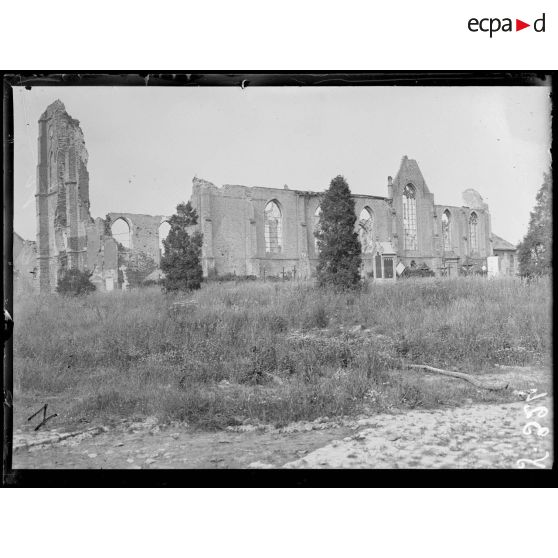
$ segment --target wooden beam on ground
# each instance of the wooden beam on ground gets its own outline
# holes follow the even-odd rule
[[[471,375],[459,372],[445,370],[421,364],[405,364],[405,366],[409,368],[420,369],[439,374],[462,379],[471,383],[479,388],[488,390],[497,391],[507,389],[509,383],[493,384],[484,383]]]

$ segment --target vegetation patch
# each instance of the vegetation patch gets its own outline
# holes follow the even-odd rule
[[[62,420],[155,415],[164,420],[183,420],[203,428],[224,428],[248,421],[278,424],[365,412],[458,405],[467,400],[488,402],[505,400],[510,394],[480,390],[463,381],[400,369],[402,360],[479,375],[496,370],[495,365],[548,365],[551,351],[551,283],[549,278],[488,280],[474,276],[443,280],[426,278],[370,285],[367,289],[340,292],[301,283],[270,284],[259,281],[203,284],[200,290],[184,295],[154,287],[128,292],[92,293],[87,297],[36,296],[18,300],[15,307],[14,356],[14,379],[16,394],[26,400],[59,397],[64,408],[53,409]]]

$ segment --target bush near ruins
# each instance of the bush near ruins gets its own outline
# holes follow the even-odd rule
[[[406,267],[399,278],[409,278],[434,277],[435,273],[429,268],[427,264],[423,263],[419,266],[414,268],[410,267]]]
[[[348,185],[343,176],[339,175],[332,180],[322,199],[318,228],[315,234],[317,240],[319,255],[317,270],[318,285],[323,286],[331,286],[338,289],[353,288],[360,285],[361,247],[355,228],[356,217],[355,210],[355,204]]]
[[[92,273],[90,273],[76,269],[69,269],[64,272],[59,279],[56,289],[56,292],[65,296],[78,296],[85,295],[96,290],[96,287],[90,280]]]
[[[163,241],[164,253],[161,259],[161,269],[164,273],[163,288],[167,291],[185,291],[199,289],[203,278],[201,263],[202,236],[200,232],[189,232],[193,226],[197,224],[197,214],[190,202],[182,203],[177,206],[177,212],[169,219],[170,229],[167,238]]]
[[[518,248],[519,270],[522,277],[530,277],[550,274],[552,267],[552,204],[551,177],[550,173],[545,173],[543,183],[536,197],[536,205],[531,213],[528,231]]]

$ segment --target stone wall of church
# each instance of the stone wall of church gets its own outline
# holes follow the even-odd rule
[[[107,216],[107,223],[112,226],[117,220],[122,219],[128,225],[130,233],[130,248],[132,252],[140,252],[152,259],[158,267],[160,263],[160,249],[159,226],[169,219],[165,216],[140,214],[110,212]]]
[[[321,193],[285,189],[225,185],[220,188],[205,180],[194,177],[191,201],[200,218],[199,228],[204,236],[202,255],[204,275],[220,275],[227,274],[265,276],[287,273],[309,276],[314,272],[318,259],[314,234],[318,220],[316,213],[320,203]],[[492,253],[489,211],[481,197],[473,190],[467,191],[464,200],[469,206],[437,206],[416,161],[404,156],[395,179],[388,178],[388,196],[354,195],[357,231],[362,210],[366,209],[372,220],[372,248],[363,254],[363,273],[369,275],[374,269],[374,258],[381,245],[391,247],[396,255],[396,263],[401,261],[405,266],[426,264],[438,275],[447,267],[446,260],[452,260],[453,267],[468,264],[481,267]],[[270,201],[276,203],[281,213],[282,228],[280,253],[270,253],[266,251],[264,210]],[[413,188],[416,211],[416,247],[406,246],[403,213],[403,196],[407,184]],[[445,250],[442,227],[442,215],[447,209],[450,213],[450,250]],[[474,211],[477,218],[478,250],[472,250],[469,221]]]
[[[294,190],[228,185],[219,188],[205,180],[194,178],[191,204],[199,214],[199,227],[204,237],[202,254],[204,273],[208,275],[221,275],[230,273],[238,275],[272,276],[294,275],[301,277],[309,277],[315,269],[318,257],[314,234],[318,221],[316,212],[320,204],[321,193]],[[378,240],[391,239],[390,206],[387,199],[375,196],[354,195],[357,216],[366,206],[372,215],[374,237]],[[266,249],[264,216],[266,205],[271,202],[276,203],[282,215],[281,248],[280,253],[268,253]],[[365,259],[372,259],[372,254],[366,254]]]

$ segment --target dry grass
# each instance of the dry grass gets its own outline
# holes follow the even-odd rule
[[[246,420],[284,424],[290,421],[348,414],[363,408],[380,411],[395,407],[434,407],[443,404],[459,404],[463,399],[498,400],[505,396],[479,390],[463,382],[451,380],[426,381],[420,375],[396,371],[400,359],[474,373],[486,372],[495,364],[548,363],[551,347],[551,288],[549,279],[528,283],[516,278],[490,281],[474,278],[447,280],[423,279],[371,285],[362,292],[338,294],[299,283],[209,283],[200,291],[181,299],[161,293],[156,287],[127,293],[95,293],[85,298],[33,297],[17,301],[15,312],[15,395],[44,397],[56,395],[78,398],[64,415],[69,419],[156,414],[162,419],[186,420],[201,427],[220,428]],[[353,325],[361,325],[371,331],[351,332]],[[180,300],[194,301],[182,306],[173,304]]]

